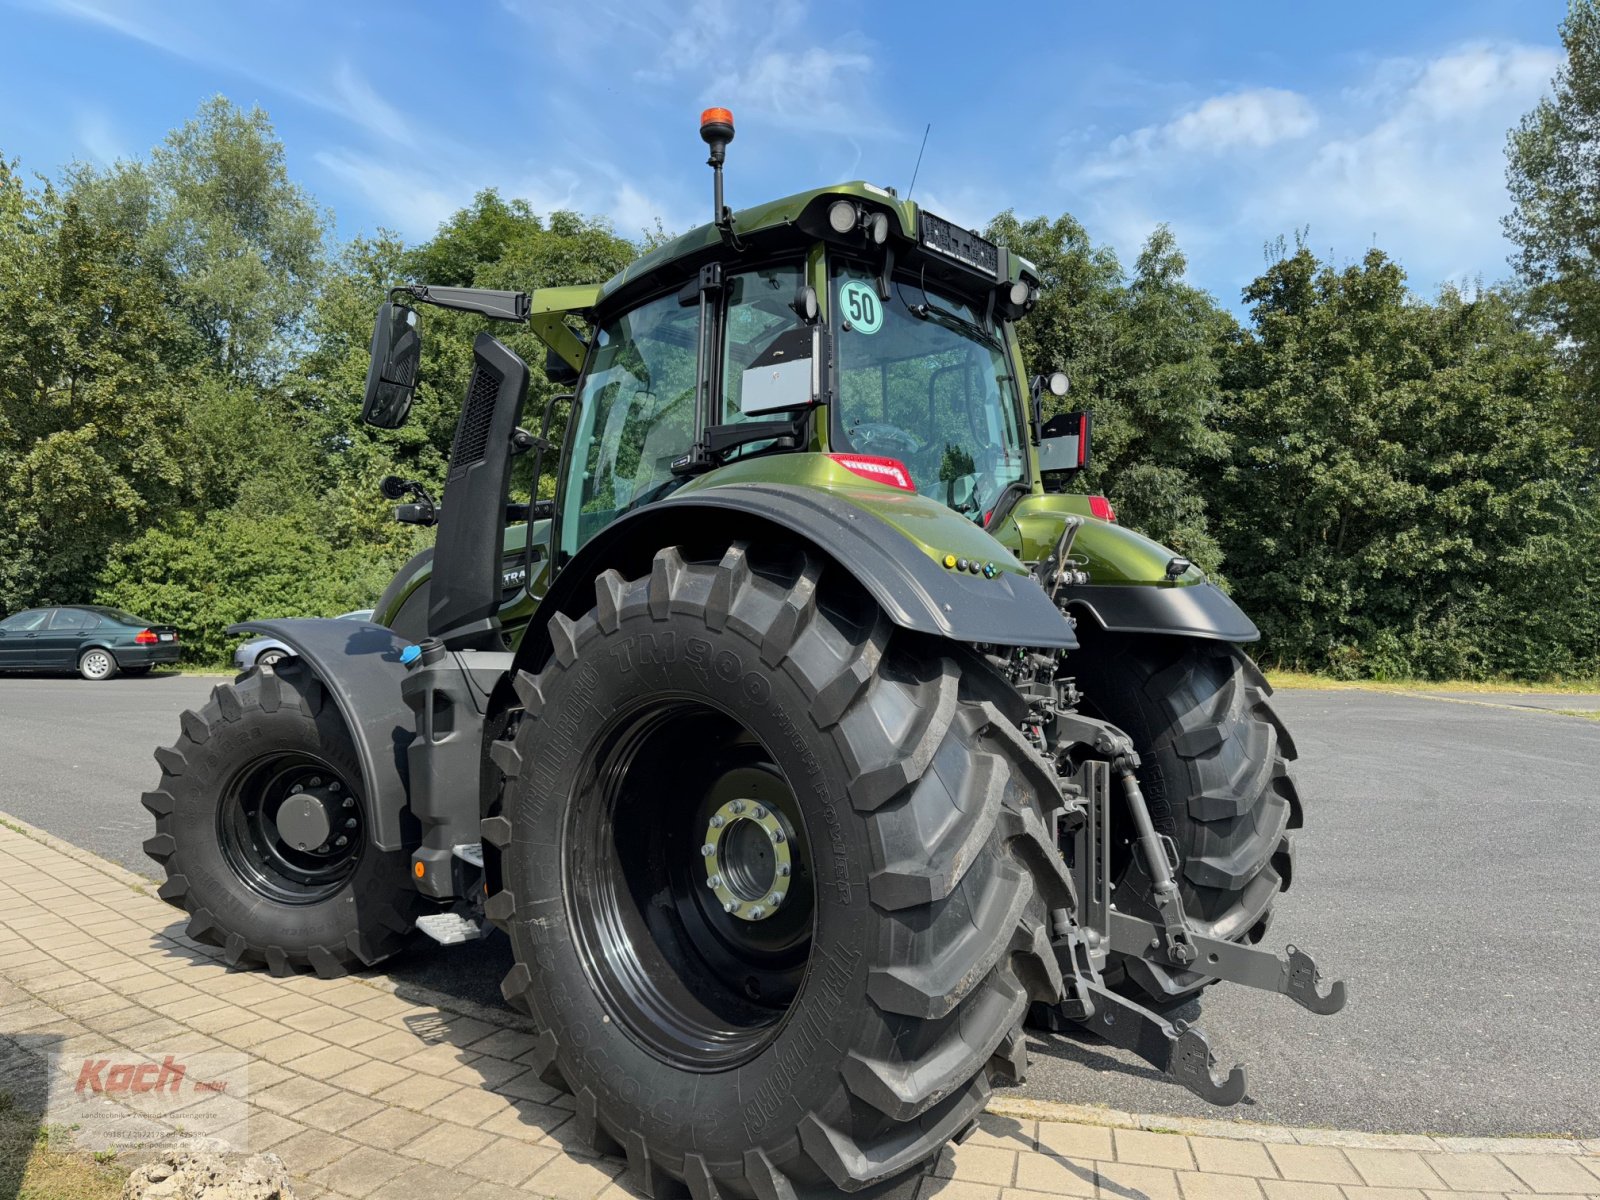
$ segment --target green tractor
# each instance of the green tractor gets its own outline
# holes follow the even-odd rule
[[[646,1193],[769,1200],[895,1187],[974,1125],[994,1086],[1023,1079],[1025,1027],[1093,1030],[1218,1105],[1243,1098],[1243,1068],[1219,1072],[1203,1033],[1163,1014],[1220,979],[1278,992],[1319,1014],[1344,1004],[1304,952],[1261,949],[1274,896],[1289,885],[1301,805],[1288,768],[1295,751],[1245,650],[1257,628],[1185,559],[1120,525],[1103,499],[1070,490],[1091,449],[1088,414],[1043,414],[1065,377],[1026,378],[1015,331],[1040,294],[1036,268],[1015,254],[866,182],[823,188],[734,213],[722,204],[722,165],[733,118],[714,108],[701,121],[715,175],[715,219],[643,257],[605,284],[514,293],[417,285],[395,288],[376,321],[363,419],[390,428],[407,419],[420,355],[416,306],[435,305],[528,325],[550,349],[546,373],[574,385],[561,447],[521,427],[530,369],[498,339],[481,333],[439,506],[414,482],[385,480],[399,519],[438,526],[435,548],[399,574],[372,621],[262,620],[238,628],[278,637],[295,654],[219,688],[159,759],[149,852],[168,872],[161,892],[231,964],[331,976],[381,963],[418,930],[449,944],[504,929],[515,956],[502,993],[537,1025],[539,1076],[573,1093],[577,1130],[596,1151],[624,1154]],[[535,479],[559,451],[555,500],[510,501],[512,459],[532,452]]]

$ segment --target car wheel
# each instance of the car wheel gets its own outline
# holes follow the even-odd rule
[[[275,648],[262,652],[255,661],[257,667],[268,669],[274,668],[278,662],[287,656],[287,651]]]
[[[113,678],[118,672],[118,666],[114,657],[109,650],[96,647],[88,649],[80,656],[77,666],[78,671],[84,679],[92,681],[103,681]]]

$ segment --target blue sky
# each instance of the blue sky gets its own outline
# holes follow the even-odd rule
[[[731,106],[739,129],[728,162],[729,200],[735,207],[826,182],[861,177],[906,189],[926,122],[933,124],[915,198],[969,225],[1009,206],[1025,215],[1070,212],[1129,262],[1157,222],[1170,223],[1190,260],[1190,277],[1231,307],[1263,263],[1264,244],[1302,229],[1317,252],[1348,262],[1376,243],[1400,259],[1417,290],[1507,276],[1503,145],[1508,127],[1545,92],[1558,63],[1562,0],[1342,0],[1338,3],[1168,3],[868,4],[813,0],[630,0],[323,3],[224,4],[174,0],[0,0],[0,153],[48,174],[74,159],[103,163],[144,152],[214,92],[268,110],[287,146],[291,174],[335,214],[341,236],[386,227],[420,239],[483,186],[529,199],[539,211],[565,207],[608,216],[630,236],[657,220],[676,231],[708,219],[711,187],[695,125],[704,104]]]

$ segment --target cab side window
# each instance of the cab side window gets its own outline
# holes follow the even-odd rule
[[[812,334],[793,306],[803,282],[802,264],[793,262],[734,275],[728,282],[725,346],[722,373],[722,410],[719,423],[734,423],[780,412],[786,399],[803,408],[811,396]]]
[[[692,445],[699,321],[698,305],[681,305],[676,294],[668,294],[600,326],[579,399],[561,531],[562,551],[571,554],[622,513],[658,497],[674,481],[670,464],[690,451]]]

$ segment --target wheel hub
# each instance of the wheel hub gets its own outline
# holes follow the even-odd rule
[[[706,884],[722,903],[724,911],[740,920],[751,922],[766,920],[779,911],[787,899],[793,869],[792,854],[793,834],[782,814],[754,800],[735,799],[724,804],[710,818],[701,850],[707,875]]]
[[[279,834],[285,843],[302,851],[313,851],[325,845],[334,827],[334,815],[328,797],[319,792],[301,791],[289,796],[278,809],[275,823]]]

